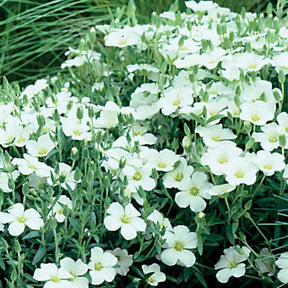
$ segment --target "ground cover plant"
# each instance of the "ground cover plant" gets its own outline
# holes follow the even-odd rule
[[[235,13],[210,1],[186,1],[186,12],[178,12],[176,6],[158,15],[153,12],[150,24],[138,24],[133,1],[111,14],[111,23],[91,27],[84,38],[79,39],[79,47],[70,47],[66,53],[67,59],[61,66],[63,72],[40,79],[22,89],[16,82],[10,84],[4,77],[0,92],[0,139],[1,143],[0,158],[0,255],[1,287],[85,288],[90,287],[229,287],[233,285],[240,287],[284,287],[288,281],[287,214],[288,200],[286,186],[288,175],[287,157],[288,141],[287,87],[286,78],[288,71],[288,38],[286,1],[278,1],[276,9],[269,5],[265,13],[259,14],[248,12]]]

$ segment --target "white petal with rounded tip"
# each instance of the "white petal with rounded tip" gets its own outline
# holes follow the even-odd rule
[[[8,213],[0,212],[0,223],[7,224],[5,223],[9,223],[15,221],[16,221],[16,217]]]
[[[132,225],[128,224],[123,224],[121,228],[121,234],[126,240],[130,240],[136,238],[137,234],[136,230],[135,229]]]
[[[23,216],[24,211],[24,207],[22,203],[18,203],[14,205],[9,208],[8,211],[9,213],[17,217],[19,216]]]
[[[41,216],[35,209],[31,208],[29,209],[28,209],[25,211],[23,216],[27,219],[34,218],[41,218]]]
[[[9,226],[8,230],[10,235],[14,236],[18,236],[19,235],[22,233],[23,233],[25,227],[24,223],[14,222],[12,222]]]
[[[35,218],[33,219],[28,219],[25,223],[30,229],[35,230],[39,230],[41,226],[42,228],[44,225],[44,223],[42,219],[40,218]]]
[[[89,273],[91,277],[92,281],[91,282],[92,285],[99,285],[103,283],[105,281],[104,276],[102,272],[103,271],[90,271]]]
[[[217,272],[216,277],[218,281],[222,283],[226,283],[228,282],[230,277],[232,276],[231,273],[231,269],[227,268],[225,268]]]
[[[104,223],[105,227],[110,231],[115,231],[119,229],[121,227],[122,223],[120,219],[120,216],[119,218],[114,216],[115,215],[110,215],[106,217],[105,216]]]
[[[194,265],[196,259],[194,254],[192,253],[194,252],[189,251],[184,249],[183,251],[179,252],[179,260],[183,263],[185,267],[190,267]]]
[[[190,203],[190,201],[189,196],[187,192],[179,192],[177,193],[176,193],[175,197],[175,201],[179,207],[184,208],[188,207]]]
[[[103,253],[103,249],[99,247],[95,247],[91,249],[91,260],[95,262],[98,262],[101,257],[102,257]],[[90,266],[90,263],[89,264]]]
[[[176,251],[172,248],[169,248],[162,251],[161,256],[161,261],[165,264],[169,266],[172,266],[176,264],[178,260],[178,252]]]
[[[119,216],[119,219],[124,213],[124,209],[119,203],[115,202],[116,203],[112,203],[109,208],[108,207],[107,213],[111,214],[115,216]]]
[[[206,206],[206,201],[202,198],[199,196],[193,196],[193,200],[191,197],[190,202],[190,209],[195,212],[203,212],[201,211],[205,210]]]
[[[130,217],[136,217],[141,215],[134,207],[130,202],[125,208],[125,214],[129,216]]]
[[[103,273],[104,277],[105,280],[109,282],[113,281],[114,277],[115,279],[116,274],[116,270],[114,268],[110,267],[108,268],[104,268],[101,272]]]
[[[288,283],[288,268],[284,269],[281,269],[277,275],[277,278],[283,283]]]
[[[111,253],[106,251],[101,258],[101,262],[104,267],[108,267],[116,265],[117,261],[117,258]]]
[[[231,269],[231,272],[232,276],[236,277],[237,278],[242,277],[245,273],[245,264],[243,263],[239,264],[238,263],[237,267]]]
[[[50,279],[52,275],[56,275],[58,270],[57,266],[56,265],[51,263],[45,264],[42,263],[41,266],[41,268],[37,268],[34,273],[33,278],[38,281],[46,281]]]
[[[146,224],[144,220],[143,219],[139,217],[134,217],[136,218],[133,218],[129,224],[133,226],[135,229],[135,230],[144,232],[146,228]]]

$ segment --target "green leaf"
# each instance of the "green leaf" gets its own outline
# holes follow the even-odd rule
[[[226,234],[228,239],[231,244],[231,245],[235,245],[234,233],[232,231],[232,224],[231,226],[230,224],[226,226]]]
[[[193,113],[190,113],[189,115],[191,119],[197,122],[202,126],[205,126],[204,121],[204,120],[200,118],[200,117]]]
[[[39,231],[32,231],[30,232],[23,237],[22,236],[22,240],[24,240],[34,238],[41,236],[40,235]]]
[[[208,288],[208,286],[203,276],[197,271],[196,270],[195,275],[198,280],[202,285],[203,287]]]
[[[47,251],[48,250],[44,247],[40,246],[34,257],[32,261],[32,265],[34,265],[38,263],[45,255]]]
[[[221,119],[225,117],[225,115],[221,114],[217,114],[219,115],[215,115],[211,117],[207,120],[205,124],[207,125],[208,124],[219,119]]]

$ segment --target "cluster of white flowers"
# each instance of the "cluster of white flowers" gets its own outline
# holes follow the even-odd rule
[[[91,284],[96,285],[101,285],[104,281],[111,282],[115,278],[116,274],[126,275],[133,262],[132,260],[132,256],[128,254],[127,250],[117,248],[112,251],[103,251],[103,249],[99,247],[95,247],[91,249],[91,260],[88,264],[84,264],[80,259],[76,261],[68,257],[61,259],[59,268],[54,263],[45,264],[41,264],[41,268],[37,268],[34,273],[33,278],[38,281],[45,281],[44,288],[89,288],[89,281],[86,276],[88,270],[91,278]],[[118,268],[114,268],[114,266],[118,266]]]
[[[253,199],[258,189],[248,187],[275,176],[288,178],[285,153],[288,148],[288,113],[282,111],[284,103],[284,83],[288,68],[287,56],[288,28],[279,28],[279,21],[271,19],[265,24],[263,16],[250,13],[239,15],[211,1],[187,1],[187,13],[164,12],[154,16],[153,25],[124,26],[117,20],[111,25],[99,25],[94,28],[104,34],[104,43],[125,65],[122,79],[114,70],[120,68],[102,62],[102,54],[89,49],[68,49],[68,60],[62,64],[62,68],[79,69],[90,63],[101,74],[89,92],[91,97],[76,96],[77,81],[64,82],[59,80],[39,80],[25,88],[18,99],[0,104],[0,143],[3,148],[0,155],[0,187],[5,193],[5,202],[0,213],[0,233],[8,233],[18,237],[25,229],[40,230],[55,219],[54,235],[59,226],[66,233],[70,230],[69,215],[75,215],[71,226],[79,228],[81,242],[91,249],[90,263],[66,257],[60,260],[60,266],[53,263],[43,263],[34,272],[34,279],[45,283],[43,288],[82,288],[114,281],[116,275],[127,276],[131,265],[142,261],[139,253],[148,248],[143,255],[154,257],[135,271],[143,277],[147,285],[155,286],[166,280],[166,275],[160,270],[164,267],[177,265],[189,268],[200,263],[203,250],[215,217],[228,217],[227,228],[231,226],[230,221],[237,225],[229,239],[237,234],[239,220],[250,208],[237,202]],[[215,265],[218,282],[227,283],[232,276],[238,278],[246,273],[245,260],[250,261],[250,246],[243,241],[244,246],[237,245],[224,249],[224,254]],[[275,263],[280,268],[278,279],[284,283],[288,282],[287,253],[283,253]],[[79,207],[76,198],[89,206],[83,215],[91,220],[78,225]],[[35,192],[45,196],[42,205],[42,214],[34,197]],[[279,81],[278,85],[273,86],[267,73],[271,70]],[[132,252],[140,242],[137,261],[133,262]],[[228,208],[215,209],[224,197]],[[97,166],[100,179],[95,179],[92,167]],[[29,188],[22,193],[17,190],[25,182]],[[135,63],[134,55],[141,54],[141,63]],[[81,251],[81,255],[87,255],[90,251]],[[154,259],[161,261],[161,269]],[[127,60],[127,49],[132,49]],[[71,157],[63,157],[63,151]],[[236,217],[236,209],[242,209]],[[89,231],[86,225],[96,230]],[[88,214],[97,219],[92,221]]]

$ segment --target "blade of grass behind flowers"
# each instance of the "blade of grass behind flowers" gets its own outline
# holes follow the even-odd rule
[[[127,0],[108,1],[104,0],[75,0],[33,1],[25,0],[20,2],[17,0],[7,0],[0,4],[0,34],[0,44],[2,52],[0,58],[0,75],[5,75],[10,80],[16,80],[28,83],[48,74],[54,74],[60,71],[60,65],[64,60],[63,56],[68,47],[77,47],[79,37],[83,36],[86,30],[95,25],[101,23],[110,23],[109,8],[113,11],[117,7],[129,4]],[[153,10],[158,13],[169,8],[174,3],[178,4],[180,9],[185,9],[185,1],[163,0],[154,1],[150,0],[141,0],[136,2],[137,9],[136,11],[139,22],[147,23]],[[217,1],[220,5],[228,7],[234,10],[239,10],[242,4],[246,4],[246,9],[249,10],[255,6],[260,1],[242,1],[239,5],[234,1],[221,0]],[[260,4],[264,7],[267,1]]]
[[[69,0],[65,1],[57,0],[47,2],[43,1],[32,2],[27,0],[22,2],[9,0],[2,3],[0,7],[5,18],[0,21],[0,45],[2,51],[0,61],[0,75],[5,75],[11,80],[16,80],[23,81],[23,77],[30,75],[29,79],[33,79],[39,78],[39,74],[45,74],[54,73],[58,71],[55,67],[59,67],[64,53],[69,46],[76,47],[78,44],[77,40],[90,28],[97,24],[110,22],[108,7],[113,11],[118,6],[123,5],[125,1],[109,1],[97,0],[99,1]]]
[[[232,11],[239,12],[241,11],[242,7],[245,7],[246,11],[259,12],[263,11],[266,7],[269,2],[275,2],[276,5],[276,1],[272,1],[264,0],[265,1],[257,0],[244,0],[240,1],[228,0],[218,0],[214,2],[216,2],[221,6],[225,7],[229,7]]]

